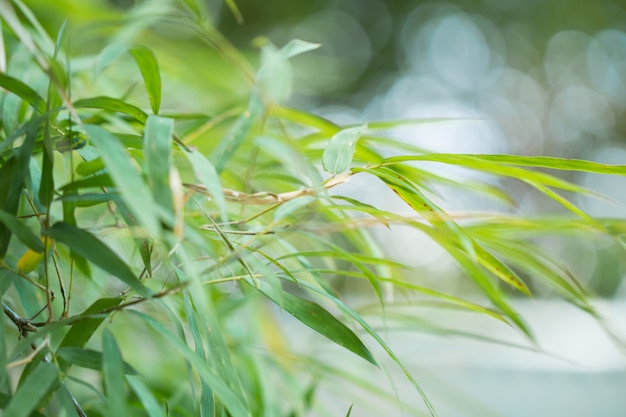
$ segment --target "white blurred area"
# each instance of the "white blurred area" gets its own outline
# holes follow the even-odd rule
[[[466,119],[455,122],[408,125],[385,133],[392,137],[436,152],[465,153],[505,153],[587,159],[602,163],[626,165],[626,147],[617,132],[626,110],[626,31],[611,28],[589,34],[570,30],[555,32],[544,45],[536,45],[529,27],[514,23],[497,25],[485,17],[446,3],[432,2],[417,6],[403,18],[400,28],[389,29],[389,14],[383,1],[368,0],[363,3],[376,9],[382,38],[400,35],[403,53],[397,64],[397,73],[367,86],[374,99],[355,97],[350,105],[319,105],[315,112],[343,125],[368,121],[440,117]],[[604,324],[571,305],[550,298],[515,302],[537,336],[537,346],[530,346],[527,340],[505,325],[488,318],[416,309],[412,313],[424,332],[393,330],[386,333],[394,349],[426,389],[443,416],[572,417],[625,417],[626,411],[626,355],[603,328],[605,324],[620,334],[626,334],[626,311],[623,269],[607,267],[602,244],[572,240],[546,244],[585,284],[592,280],[596,269],[623,282],[611,301],[596,301],[607,320]],[[301,26],[283,30],[290,35],[324,43],[323,54],[340,56],[339,65],[324,71],[331,80],[300,74],[303,88],[329,89],[360,76],[371,57],[380,52],[375,41],[364,39],[357,20],[337,15],[331,20],[311,18]],[[457,268],[444,251],[423,235],[407,227],[376,228],[375,233],[387,255],[415,268],[415,283],[423,286],[446,284],[446,291],[465,296]],[[538,193],[516,188],[509,189],[517,204],[513,208],[457,190],[441,189],[437,203],[449,210],[511,212],[527,215],[568,212]],[[626,217],[626,182],[624,177],[569,173],[565,177],[611,198],[574,197],[573,201],[592,216]],[[410,209],[381,183],[358,176],[335,191],[391,211],[407,214]],[[357,360],[340,363],[348,370],[361,365],[371,383],[399,393],[402,401],[424,410],[423,403],[408,382],[390,386],[380,373]],[[357,391],[352,416],[415,415],[401,408],[385,408],[383,401]],[[501,184],[491,177],[442,165],[429,166],[439,174]],[[350,404],[332,404],[332,391],[329,395],[330,415],[344,415]],[[461,335],[467,330],[482,335],[483,341]],[[428,327],[428,321],[439,327],[458,330],[457,334]],[[396,381],[403,379],[400,370],[390,371]],[[498,7],[516,7],[514,2],[502,2]],[[373,407],[362,406],[370,399]]]

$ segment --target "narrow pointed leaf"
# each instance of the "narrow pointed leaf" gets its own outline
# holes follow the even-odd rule
[[[4,411],[4,416],[19,417],[29,417],[33,411],[39,408],[40,404],[51,392],[59,379],[58,369],[53,365],[46,362],[42,362],[20,383],[15,394]]]
[[[337,344],[347,349],[373,364],[379,366],[371,353],[355,333],[326,310],[318,304],[311,301],[300,298],[287,292],[282,292],[279,295],[272,291],[270,286],[263,282],[259,282],[259,290],[271,300],[300,321]]]
[[[59,349],[67,347],[84,347],[102,322],[106,319],[106,315],[100,314],[94,317],[89,316],[117,307],[121,302],[122,298],[117,297],[115,298],[100,298],[92,304],[80,315],[83,319],[72,325],[70,329],[64,337],[60,344]],[[64,372],[72,364],[60,358],[59,363],[59,368]]]
[[[129,49],[135,59],[138,65],[142,75],[153,113],[158,114],[160,108],[161,98],[161,80],[159,66],[155,55],[153,51],[147,47],[143,46],[140,46]]]
[[[145,170],[148,182],[153,194],[155,202],[158,204],[173,218],[174,214],[172,191],[170,187],[170,171],[172,164],[172,140],[174,124],[172,119],[152,115],[148,117],[144,133],[144,140]]]
[[[39,112],[38,113],[42,114],[46,112],[46,102],[38,93],[26,84],[15,78],[4,73],[0,72],[0,86],[18,96],[28,103]]]
[[[102,370],[103,360],[103,353],[90,349],[85,349],[78,347],[61,347],[56,352],[57,356],[76,366],[89,369],[98,370]],[[125,362],[123,364],[123,370],[125,374],[135,375],[137,372],[132,366]]]
[[[103,334],[102,351],[102,370],[107,401],[107,407],[108,415],[113,416],[130,416],[126,398],[123,361],[119,347],[112,333],[106,328]]]
[[[364,125],[358,127],[350,128],[342,130],[334,135],[331,139],[322,156],[322,161],[324,169],[331,174],[338,174],[344,172],[349,169],[353,158],[356,145],[359,139],[367,127]]]
[[[134,118],[142,124],[145,124],[148,116],[146,113],[137,107],[129,104],[121,100],[111,97],[101,96],[91,98],[81,99],[74,102],[74,106],[78,108],[92,108],[105,110],[107,111],[120,113],[128,115]]]
[[[286,58],[291,58],[300,54],[313,50],[320,48],[322,45],[318,43],[313,43],[305,41],[298,39],[293,39],[279,50]]]
[[[45,235],[47,235],[69,247],[70,249],[105,271],[115,276],[143,296],[148,298],[152,292],[142,284],[130,268],[115,252],[89,232],[84,230],[62,222],[58,222],[50,228],[45,231]]]
[[[155,330],[162,335],[164,339],[171,344],[184,355],[185,359],[190,362],[201,379],[205,381],[229,412],[232,417],[251,417],[251,413],[246,406],[217,373],[209,366],[207,362],[190,349],[185,342],[172,333],[158,321],[148,315],[135,311],[131,311],[131,313],[141,318]]]
[[[127,376],[126,380],[137,396],[142,406],[148,415],[148,417],[166,417],[165,412],[155,397],[153,393],[142,381],[140,377]]]
[[[44,248],[40,238],[30,230],[31,229],[20,221],[12,214],[0,209],[0,223],[2,223],[23,243],[31,249],[37,252],[42,252]]]
[[[217,206],[220,212],[220,217],[223,222],[227,222],[228,217],[226,209],[226,202],[223,191],[218,172],[208,159],[195,150],[184,153],[190,163],[195,174],[201,184],[205,186],[211,197]]]
[[[145,227],[148,233],[153,236],[158,236],[160,229],[160,224],[158,223],[152,196],[141,175],[135,167],[128,153],[115,136],[100,127],[88,125],[86,130],[92,140],[100,151],[109,173],[129,210],[135,217],[137,223]]]

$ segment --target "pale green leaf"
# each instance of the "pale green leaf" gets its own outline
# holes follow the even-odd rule
[[[211,368],[206,361],[197,355],[181,340],[167,329],[157,320],[145,314],[135,311],[131,313],[141,318],[160,334],[164,339],[175,347],[194,368],[202,380],[205,381],[229,412],[232,417],[252,417],[251,413],[242,401],[225,382],[222,377]]]
[[[123,360],[119,347],[112,333],[106,328],[103,333],[102,348],[102,371],[107,402],[107,411],[109,416],[128,416],[130,415],[126,397]]]
[[[128,153],[115,136],[98,126],[87,125],[85,128],[91,140],[99,149],[106,167],[120,194],[124,203],[135,217],[137,223],[144,227],[149,235],[155,236],[159,234],[160,228],[151,194],[141,175],[135,167]]]
[[[358,127],[345,129],[335,134],[331,139],[323,153],[322,160],[323,166],[326,171],[332,174],[338,174],[344,172],[349,169],[353,158],[356,145],[359,139],[367,127],[366,124]]]
[[[201,184],[205,186],[220,211],[221,221],[226,222],[228,218],[226,207],[226,202],[223,191],[218,172],[208,159],[196,150],[190,150],[189,152],[185,151],[184,154],[190,163],[195,174]]]
[[[144,132],[144,142],[145,170],[147,177],[148,184],[150,187],[155,200],[173,219],[174,213],[174,209],[172,193],[170,185],[170,170],[172,166],[172,142],[174,123],[172,119],[151,115],[148,118]]]
[[[286,58],[291,58],[300,54],[313,50],[320,48],[322,45],[318,43],[313,43],[298,39],[293,39],[279,50]]]

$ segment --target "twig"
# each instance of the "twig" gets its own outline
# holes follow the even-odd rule
[[[224,189],[223,192],[225,198],[230,201],[237,202],[241,204],[256,205],[266,205],[286,202],[300,197],[316,195],[322,190],[327,190],[348,181],[353,174],[349,172],[339,175],[333,176],[319,187],[311,187],[282,193],[260,192],[250,194],[230,189]],[[183,183],[183,185],[189,189],[202,194],[210,196],[211,195],[203,184],[199,184]]]
[[[21,317],[15,312],[7,305],[3,302],[3,308],[5,313],[11,320],[15,325],[17,327],[21,337],[25,337],[30,332],[34,332],[38,329],[32,324],[31,320],[25,319]]]

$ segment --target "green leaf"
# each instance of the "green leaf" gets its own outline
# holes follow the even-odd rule
[[[128,115],[132,117],[142,124],[145,124],[148,116],[146,113],[137,107],[115,98],[103,96],[90,98],[82,99],[75,101],[74,106],[78,108],[91,108],[100,109],[112,112],[116,112]]]
[[[352,161],[356,145],[359,139],[367,127],[366,124],[362,126],[341,130],[332,137],[322,156],[322,161],[324,169],[328,172],[335,175],[344,172],[350,168]]]
[[[28,103],[39,112],[37,113],[44,114],[46,111],[46,102],[38,93],[26,84],[21,81],[2,72],[0,72],[0,86],[18,96]]]
[[[148,417],[167,417],[161,405],[160,405],[150,389],[145,385],[139,377],[127,376],[126,380],[137,396],[143,408],[148,415]]]
[[[502,163],[512,165],[537,167],[561,170],[566,170],[597,173],[600,174],[605,174],[626,175],[626,165],[615,165],[603,164],[584,160],[559,158],[543,156],[526,156],[504,155],[486,155],[480,154],[475,156],[476,158],[488,161]]]
[[[62,191],[72,191],[79,190],[85,188],[93,188],[110,187],[115,186],[111,178],[108,174],[99,174],[80,180],[76,180],[66,184],[59,189]]]
[[[145,314],[135,311],[130,311],[131,313],[141,318],[159,333],[163,336],[163,338],[183,354],[185,359],[192,365],[200,377],[212,390],[229,412],[232,417],[251,417],[251,413],[243,402],[224,381],[222,377],[213,370],[204,359],[200,357],[188,347],[186,343],[181,340],[167,329],[157,320]]]
[[[350,417],[353,407],[353,404],[351,404],[347,412],[346,417]]]
[[[0,223],[3,223],[20,241],[33,250],[40,253],[44,250],[43,244],[38,236],[32,232],[30,228],[21,222],[12,214],[0,209]]]
[[[5,161],[0,168],[0,208],[9,214],[16,216],[18,209],[25,178],[28,176],[30,170],[29,166],[33,151],[36,133],[35,130],[37,119],[33,119],[27,125],[26,132],[26,137],[18,152]],[[10,241],[11,235],[11,230],[6,226],[4,222],[0,222],[0,259],[6,255]]]
[[[228,217],[226,207],[226,202],[223,191],[218,172],[208,159],[196,150],[192,150],[188,152],[186,150],[184,153],[190,163],[195,174],[201,184],[205,186],[220,211],[220,217],[223,222],[228,222]]]
[[[114,308],[120,304],[123,299],[119,297],[113,298],[102,298],[97,300],[78,316],[83,319],[73,324],[59,345],[59,349],[70,347],[84,347],[93,334],[108,315],[99,313]],[[71,364],[62,359],[59,362],[59,369],[64,373]],[[98,313],[98,316],[91,316]]]
[[[137,63],[141,72],[150,102],[152,110],[155,115],[159,112],[161,100],[161,80],[159,66],[155,55],[153,51],[147,47],[143,46],[138,46],[130,49],[130,51]]]
[[[300,298],[287,292],[283,292],[276,294],[268,284],[260,280],[258,290],[283,309],[306,325],[329,339],[335,343],[347,349],[378,367],[378,365],[372,354],[353,331],[318,304],[311,301]]]
[[[141,295],[145,297],[150,297],[152,293],[147,287],[143,286],[127,264],[111,249],[90,233],[84,230],[62,222],[58,222],[50,228],[46,230],[44,234],[49,236],[69,247],[70,249],[110,274],[114,275]]]
[[[54,387],[59,381],[59,374],[57,368],[53,365],[46,362],[42,362],[23,380],[17,388],[15,394],[4,411],[4,416],[19,417],[29,417],[33,411],[39,408],[42,401],[50,394]]]
[[[174,124],[172,119],[152,115],[148,117],[144,133],[144,142],[145,170],[147,177],[148,184],[151,188],[154,199],[173,219],[174,216],[174,209],[172,193],[170,185],[170,171],[172,164],[172,140]]]
[[[206,359],[206,356],[201,331],[196,318],[196,312],[191,303],[189,296],[189,292],[185,290],[184,297],[184,304],[185,314],[194,342],[195,351],[201,358]],[[200,410],[200,417],[208,417],[215,414],[215,405],[212,399],[213,396],[210,387],[203,381],[201,381],[202,387]],[[219,368],[220,362],[219,358],[211,357],[213,363],[215,363]],[[210,333],[214,330],[213,326],[210,326],[209,331]],[[228,356],[228,352],[226,349],[226,353]]]
[[[127,403],[125,389],[123,360],[117,343],[112,333],[106,328],[103,333],[102,350],[103,348],[102,361],[102,371],[106,395],[108,416],[128,416],[130,415]]]
[[[148,234],[155,236],[159,235],[160,228],[151,194],[141,175],[133,164],[131,159],[124,147],[120,144],[117,138],[105,130],[97,126],[87,125],[86,130],[92,141],[100,151],[109,173],[121,195],[122,199],[139,224],[145,227]]]
[[[257,74],[256,81],[256,85],[262,102],[269,107],[284,102],[291,95],[293,79],[293,70],[287,56],[276,48],[271,42],[267,41],[263,46],[261,52],[261,66]]]
[[[103,365],[103,353],[94,350],[68,346],[59,348],[56,352],[56,355],[68,362],[79,367],[96,370],[101,370]],[[123,370],[125,374],[136,375],[137,373],[135,369],[124,361],[123,366]]]
[[[305,196],[287,202],[283,204],[275,211],[274,216],[274,223],[286,217],[300,209],[308,205],[317,200],[317,198],[313,196]]]
[[[217,172],[221,173],[225,168],[229,162],[246,138],[250,130],[261,113],[254,102],[255,98],[251,97],[249,106],[247,111],[242,114],[227,132],[225,136],[219,143],[210,158],[214,165]]]
[[[313,43],[305,41],[298,39],[291,39],[289,43],[284,46],[280,49],[281,54],[287,58],[291,58],[300,54],[313,50],[320,48],[322,45],[318,43]]]

